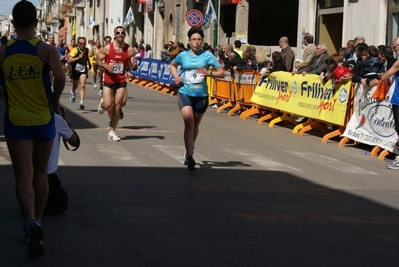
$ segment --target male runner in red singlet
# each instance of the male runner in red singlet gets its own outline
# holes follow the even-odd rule
[[[108,134],[108,140],[117,141],[122,140],[116,135],[115,130],[120,118],[121,107],[126,104],[127,95],[126,88],[127,84],[126,79],[126,72],[131,64],[131,60],[137,52],[134,48],[130,47],[124,40],[126,33],[125,28],[121,26],[117,26],[114,30],[114,41],[104,46],[97,55],[96,62],[98,66],[104,68],[103,98],[99,104],[98,109],[99,114],[103,114],[104,110],[108,110],[109,118],[111,122],[110,126],[110,130]],[[134,68],[138,66],[134,60],[132,63]]]

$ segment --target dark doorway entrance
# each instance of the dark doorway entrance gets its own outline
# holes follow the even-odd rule
[[[276,0],[261,1],[257,0],[248,0],[249,4],[248,44],[271,46],[272,45],[278,45],[278,42],[281,36],[287,36],[289,40],[290,46],[296,47],[297,41],[298,19],[298,8],[299,0],[286,0],[282,1]]]

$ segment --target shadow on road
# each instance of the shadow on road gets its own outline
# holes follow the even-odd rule
[[[58,173],[63,186],[69,194],[69,208],[64,214],[57,216],[48,216],[43,219],[46,253],[41,259],[33,260],[43,266],[395,266],[399,261],[399,211],[357,196],[337,190],[330,189],[283,172],[210,168],[214,166],[248,166],[240,162],[204,162],[196,172],[188,172],[186,168],[88,167],[60,166]],[[12,166],[0,166],[1,179],[0,192],[0,226],[3,230],[0,259],[2,266],[25,266],[33,262],[26,255],[27,247],[23,240],[22,221],[15,196]]]

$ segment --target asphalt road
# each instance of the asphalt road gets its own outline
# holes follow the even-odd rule
[[[38,259],[28,259],[27,246],[23,240],[22,220],[15,196],[13,173],[1,126],[0,131],[0,222],[2,236],[0,244],[0,266],[273,266],[399,266],[399,171],[387,170],[384,162],[364,154],[368,147],[348,145],[341,149],[335,139],[323,145],[319,133],[313,132],[300,136],[292,133],[292,126],[279,124],[270,129],[267,123],[258,125],[254,116],[242,121],[238,115],[229,117],[226,112],[218,113],[213,108],[209,108],[202,122],[194,154],[198,169],[190,173],[183,164],[183,124],[175,97],[134,85],[129,85],[129,99],[124,111],[125,117],[119,124],[117,134],[122,138],[121,142],[107,141],[108,117],[96,113],[100,97],[89,81],[87,87],[86,110],[78,110],[78,99],[73,105],[69,101],[70,84],[66,86],[62,99],[69,120],[80,136],[82,143],[78,151],[72,152],[62,149],[58,174],[65,189],[69,194],[69,208],[64,214],[43,217],[45,255]],[[0,98],[0,116],[4,115],[4,101]]]

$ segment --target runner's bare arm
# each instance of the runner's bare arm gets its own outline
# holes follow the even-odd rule
[[[385,80],[389,78],[389,77],[393,75],[398,71],[399,71],[399,60],[397,60],[392,66],[391,68],[380,76],[381,81],[382,80]]]
[[[108,65],[105,62],[105,60],[109,51],[109,45],[106,45],[100,50],[96,57],[96,62],[99,67],[104,68],[109,71],[112,71],[113,67],[114,66]]]
[[[131,47],[128,48],[129,65],[133,71],[136,71],[138,66],[135,57],[136,52],[135,48]]]

